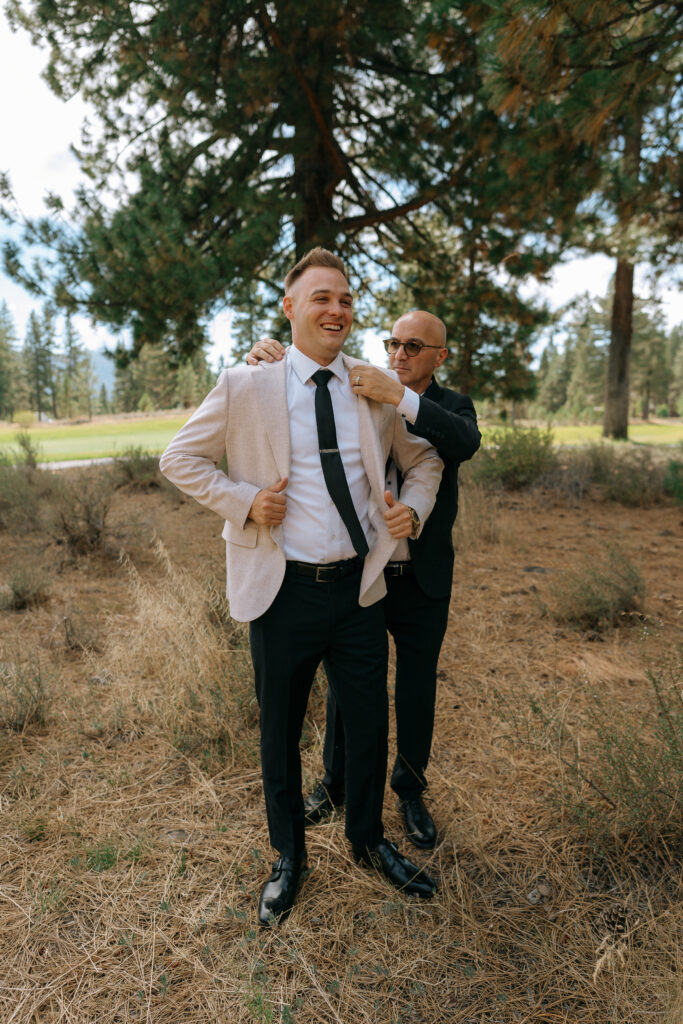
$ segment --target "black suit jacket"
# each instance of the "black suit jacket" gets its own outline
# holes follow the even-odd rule
[[[432,378],[430,385],[420,397],[419,413],[414,425],[406,424],[409,431],[429,441],[437,451],[444,463],[443,475],[432,513],[424,525],[419,540],[409,541],[412,562],[417,582],[424,593],[433,598],[448,598],[451,592],[454,558],[452,531],[458,508],[458,470],[461,462],[470,459],[479,448],[481,436],[477,426],[476,414],[471,398],[441,386]]]

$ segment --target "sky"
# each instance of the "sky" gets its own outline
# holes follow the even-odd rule
[[[9,174],[14,193],[24,214],[32,217],[44,213],[43,198],[48,191],[60,194],[68,209],[80,178],[78,163],[68,147],[79,142],[81,125],[88,113],[88,106],[77,95],[66,102],[56,98],[40,76],[47,63],[47,52],[32,45],[28,34],[23,31],[12,33],[2,10],[0,11],[0,171]],[[604,256],[595,255],[584,259],[577,259],[556,268],[548,285],[529,285],[529,291],[545,299],[553,309],[584,292],[604,297],[613,271],[613,261]],[[11,281],[0,271],[0,300],[6,299],[17,327],[19,338],[23,338],[29,313],[40,308],[40,302]],[[230,312],[220,313],[210,325],[210,361],[215,365],[222,354],[228,360],[230,351]],[[669,327],[683,322],[683,291],[672,287],[661,292],[662,310]],[[93,351],[115,342],[104,328],[94,328],[85,318],[77,317],[75,324],[84,344]],[[377,333],[367,332],[364,341],[366,359],[382,364],[386,361],[381,341],[388,325],[380,325]],[[636,277],[636,289],[648,295],[644,280]],[[5,225],[0,224],[0,239]]]

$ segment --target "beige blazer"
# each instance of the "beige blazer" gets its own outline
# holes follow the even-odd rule
[[[232,616],[239,621],[251,621],[264,613],[277,595],[285,573],[282,526],[260,526],[247,518],[256,493],[290,474],[290,440],[286,391],[286,358],[275,363],[233,367],[220,374],[217,384],[162,454],[159,468],[181,490],[218,513],[225,521],[227,580],[226,589]],[[399,498],[416,510],[422,525],[433,508],[443,464],[430,444],[408,433],[403,420],[393,406],[358,397],[358,409],[361,456],[371,488],[369,515],[377,537],[364,562],[359,601],[365,607],[382,598],[386,592],[383,569],[396,545],[384,522],[385,465],[390,451],[405,478]],[[345,366],[349,369],[363,361],[343,356]],[[225,453],[229,475],[216,468]]]

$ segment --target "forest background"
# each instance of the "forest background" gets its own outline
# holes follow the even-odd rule
[[[70,209],[58,195],[49,196],[44,218],[23,217],[7,176],[3,177],[4,271],[46,303],[30,317],[22,345],[7,305],[0,307],[0,418],[74,418],[95,413],[192,406],[210,386],[216,371],[207,364],[208,324],[226,304],[234,311],[232,355],[237,361],[262,333],[283,334],[278,310],[283,270],[312,243],[330,244],[348,259],[358,293],[359,328],[388,324],[397,311],[420,305],[440,314],[448,326],[451,351],[445,381],[472,394],[488,415],[602,421],[606,436],[626,437],[628,415],[679,416],[683,389],[683,329],[666,322],[656,298],[662,281],[675,282],[680,251],[680,187],[681,11],[673,3],[572,4],[568,14],[558,3],[422,4],[264,5],[189,3],[159,6],[19,3],[5,5],[10,22],[50,49],[45,79],[59,97],[81,94],[95,111],[74,151],[85,177]],[[529,283],[546,280],[561,260],[579,253],[605,253],[614,261],[614,281],[603,301],[583,295],[555,313],[533,298]],[[101,388],[71,318],[80,313],[111,330],[116,370],[114,387]],[[634,268],[648,267],[647,296],[633,296]],[[537,366],[531,354],[546,342]]]

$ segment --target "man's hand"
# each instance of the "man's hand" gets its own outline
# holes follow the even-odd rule
[[[264,338],[257,342],[252,348],[246,357],[246,362],[250,365],[257,365],[259,361],[264,361],[270,363],[283,359],[286,350],[277,340],[270,338]]]
[[[366,365],[351,367],[349,376],[352,393],[383,403],[398,406],[403,398],[405,389],[403,384],[389,376],[377,367]]]
[[[396,540],[412,537],[413,529],[413,523],[408,506],[400,502],[396,501],[391,492],[387,490],[384,494],[384,499],[389,507],[384,514],[384,519],[390,534]]]
[[[282,522],[286,513],[286,495],[283,493],[289,480],[285,477],[272,486],[259,491],[253,501],[248,518],[260,525],[276,525]]]

